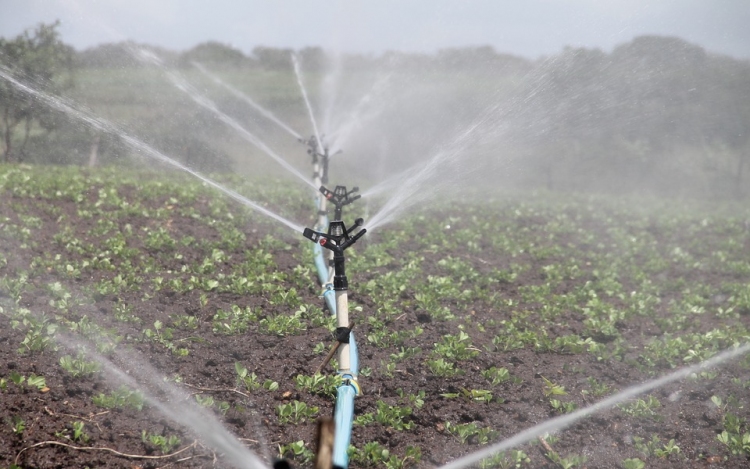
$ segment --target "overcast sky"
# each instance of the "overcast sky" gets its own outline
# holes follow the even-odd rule
[[[40,22],[63,21],[60,30],[64,41],[79,49],[128,39],[176,50],[185,50],[205,41],[213,40],[234,46],[247,54],[258,45],[299,49],[308,46],[320,46],[328,49],[372,53],[394,50],[432,52],[440,48],[490,44],[498,51],[534,58],[558,52],[566,45],[610,50],[613,46],[645,34],[677,36],[716,52],[750,59],[750,0],[368,0],[0,0],[0,36],[12,37]]]

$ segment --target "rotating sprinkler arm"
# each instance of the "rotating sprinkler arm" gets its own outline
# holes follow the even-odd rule
[[[358,194],[354,195],[360,189],[357,187],[353,187],[351,191],[347,192],[346,186],[336,186],[333,192],[323,186],[321,186],[319,190],[325,197],[328,200],[335,206],[335,211],[334,220],[341,220],[342,216],[342,208],[347,205],[357,200],[362,196]]]
[[[343,221],[338,220],[330,222],[328,233],[318,232],[306,227],[303,232],[303,236],[312,241],[318,243],[323,247],[332,251],[336,254],[340,254],[358,240],[362,236],[366,233],[366,229],[362,229],[353,236],[350,236],[350,232],[363,225],[364,222],[362,218],[358,218],[350,228],[346,228]]]

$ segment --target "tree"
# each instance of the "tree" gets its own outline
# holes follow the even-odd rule
[[[181,55],[179,61],[181,66],[186,67],[190,67],[192,62],[196,62],[205,64],[233,66],[238,67],[242,65],[253,65],[253,60],[247,57],[239,50],[230,46],[213,41],[210,41],[199,44]]]
[[[72,86],[72,78],[70,74],[72,66],[73,49],[61,41],[57,29],[60,23],[58,21],[52,24],[40,24],[35,30],[27,30],[12,40],[0,38],[0,61],[3,71],[22,83],[32,83],[34,87],[48,94],[58,94]],[[35,124],[44,131],[50,131],[58,125],[60,116],[8,81],[3,79],[0,83],[0,130],[4,147],[2,156],[5,161],[22,160],[24,149]]]

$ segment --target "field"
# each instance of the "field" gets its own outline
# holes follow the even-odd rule
[[[1,166],[0,181],[0,468],[85,467],[231,467],[230,458],[158,409],[159,399],[187,409],[196,406],[214,416],[245,446],[267,461],[283,455],[296,467],[309,467],[316,417],[332,414],[337,379],[330,364],[323,375],[313,374],[332,344],[333,319],[322,308],[308,240],[181,175],[116,168],[89,170],[61,167]],[[351,309],[360,350],[362,396],[357,398],[350,467],[395,469],[439,466],[547,420],[583,408],[631,386],[699,362],[748,341],[750,321],[750,209],[734,206],[690,206],[674,201],[576,196],[568,194],[496,194],[481,201],[444,201],[365,235],[347,254]],[[614,467],[618,468],[747,467],[750,454],[750,357],[740,357],[588,417],[540,442],[534,441],[483,461],[483,468]],[[276,181],[248,181],[224,175],[222,182],[299,224],[313,226],[311,195]],[[344,212],[346,222],[365,214],[364,202]]]

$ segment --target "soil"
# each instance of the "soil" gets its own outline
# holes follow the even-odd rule
[[[239,441],[267,461],[278,455],[278,446],[303,439],[312,448],[316,423],[280,424],[276,408],[297,399],[320,408],[320,415],[332,415],[334,399],[301,391],[294,386],[297,374],[311,375],[325,355],[312,350],[317,343],[333,344],[328,328],[309,326],[302,334],[282,337],[262,333],[255,323],[242,335],[215,335],[211,319],[218,309],[229,309],[233,304],[258,308],[262,317],[291,313],[265,296],[209,292],[202,298],[198,290],[178,294],[165,287],[144,301],[144,291],[124,291],[117,295],[93,295],[91,286],[103,278],[112,278],[116,273],[96,269],[78,279],[33,268],[34,258],[47,258],[62,249],[54,237],[61,216],[77,220],[75,236],[83,243],[96,243],[96,220],[80,218],[74,201],[5,196],[0,203],[0,215],[16,222],[21,207],[42,220],[43,228],[32,230],[27,240],[6,234],[0,239],[0,250],[8,260],[2,274],[9,277],[31,271],[29,291],[19,304],[33,313],[55,317],[47,286],[56,281],[85,301],[75,307],[75,317],[87,316],[94,323],[117,331],[124,339],[111,361],[127,373],[138,374],[138,369],[148,364],[167,380],[179,376],[174,385],[189,396],[210,397],[231,404],[225,415],[213,412]],[[508,351],[491,351],[493,334],[482,330],[481,324],[510,318],[510,310],[500,310],[479,302],[464,313],[472,318],[465,330],[480,353],[476,359],[462,364],[466,373],[452,378],[436,378],[421,361],[400,363],[390,377],[381,368],[397,350],[373,347],[364,339],[371,330],[366,315],[379,307],[357,291],[359,286],[387,270],[387,266],[367,272],[349,271],[350,301],[364,308],[353,313],[362,366],[372,368],[372,375],[359,377],[363,394],[356,399],[356,415],[376,411],[378,401],[400,406],[409,405],[399,394],[426,393],[424,407],[412,407],[413,428],[401,432],[377,423],[353,427],[352,444],[376,441],[395,455],[404,455],[408,445],[422,449],[417,467],[437,467],[482,447],[474,438],[463,444],[445,429],[445,422],[473,423],[496,430],[492,443],[560,415],[550,408],[544,389],[543,377],[565,386],[566,399],[584,408],[600,398],[583,393],[590,377],[616,391],[671,371],[668,367],[640,369],[620,360],[599,360],[592,354],[543,353],[529,347]],[[65,468],[101,467],[154,468],[232,467],[228,460],[191,432],[148,404],[141,412],[130,408],[105,409],[92,403],[93,396],[118,388],[101,373],[87,379],[74,379],[60,367],[59,358],[70,349],[18,353],[25,335],[14,328],[9,316],[0,315],[0,377],[9,377],[12,372],[45,376],[47,389],[9,384],[0,394],[0,467]],[[716,437],[723,429],[721,411],[710,403],[711,395],[733,386],[731,379],[750,380],[746,362],[728,362],[714,380],[684,380],[662,387],[654,393],[662,405],[659,420],[632,418],[615,409],[600,412],[556,434],[550,445],[561,455],[584,455],[587,459],[582,468],[617,468],[627,458],[647,459],[648,468],[707,467],[745,468],[750,464],[746,457],[731,455]],[[390,326],[395,329],[412,329],[419,324],[425,331],[406,345],[428,351],[445,335],[459,333],[455,322],[434,322],[410,301]],[[525,261],[533,265],[514,282],[496,287],[507,300],[519,299],[518,285],[538,282],[540,262],[530,258],[482,257],[468,249],[450,254],[470,262],[481,272]],[[183,357],[172,354],[157,342],[143,339],[143,330],[158,320],[169,326],[175,317],[184,315],[197,318],[197,330],[175,328],[175,339],[186,339],[190,353]],[[242,229],[245,239],[218,268],[228,273],[247,251],[268,245],[267,236],[281,236],[274,226],[252,219]],[[279,272],[289,272],[308,259],[299,259],[309,242],[284,234],[272,254]],[[218,240],[216,229],[175,212],[165,226],[176,240],[188,235],[200,240]],[[679,456],[646,458],[634,445],[634,437],[656,435],[665,443],[673,438],[681,448]],[[424,275],[439,275],[436,264],[445,255],[426,248],[416,236],[388,252],[395,258],[417,251],[424,257]],[[277,381],[279,390],[271,392],[262,389],[250,392],[238,387],[234,362],[240,362],[261,379]],[[133,245],[155,259],[164,276],[206,256],[196,248],[191,260]],[[180,436],[182,452],[169,457],[142,439],[142,433]],[[549,468],[562,467],[546,458],[540,443],[521,446],[530,461],[520,467]],[[464,390],[489,389],[503,402],[480,403],[461,397],[448,399],[440,395]],[[507,368],[515,380],[492,387],[479,372],[493,366]],[[654,336],[649,321],[622,332],[634,345]],[[323,305],[312,272],[309,288],[298,291],[304,303]],[[115,321],[114,313],[119,304],[131,305],[140,323]],[[572,318],[550,334],[562,335],[581,330],[580,318]],[[125,222],[135,231],[161,221],[135,216]],[[72,422],[83,422],[88,441],[72,441]],[[199,198],[193,208],[207,217],[212,213],[209,202]],[[154,198],[143,208],[154,211],[165,208],[166,198]],[[23,418],[27,428],[17,434],[11,429],[14,416]],[[701,325],[708,330],[721,322],[706,315]],[[3,308],[13,307],[9,292],[1,291]],[[425,216],[447,218],[452,212],[433,212]],[[152,385],[143,384],[159,397],[164,394]],[[660,227],[654,227],[653,238],[659,243]],[[688,271],[679,275],[693,282]],[[403,298],[412,298],[407,285]]]

